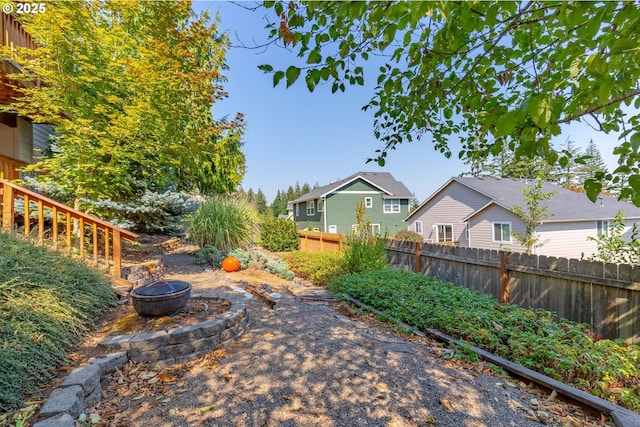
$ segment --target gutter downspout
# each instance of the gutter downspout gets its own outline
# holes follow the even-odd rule
[[[327,220],[326,201],[326,197],[324,196],[322,197],[323,209],[324,228],[324,232],[328,232],[327,229]]]

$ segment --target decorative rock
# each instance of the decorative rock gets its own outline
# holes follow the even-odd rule
[[[275,299],[279,299],[282,298],[281,294],[279,293],[272,293],[270,294],[271,298]]]
[[[82,387],[85,395],[92,393],[96,386],[99,386],[101,373],[99,365],[90,364],[89,365],[75,369],[70,373],[62,383],[62,387],[65,387],[77,385]]]
[[[75,386],[66,387],[56,390],[51,394],[40,411],[40,415],[46,417],[66,413],[70,415],[74,419],[83,411],[83,404],[84,390],[78,385],[73,385]]]
[[[114,371],[118,367],[123,365],[127,363],[128,359],[126,352],[119,352],[115,353],[111,353],[103,358],[94,358],[90,359],[89,363],[97,365],[100,369],[101,376]]]
[[[75,427],[74,419],[67,413],[63,413],[46,419],[41,421],[34,424],[33,427]]]

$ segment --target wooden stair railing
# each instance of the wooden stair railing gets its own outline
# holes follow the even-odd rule
[[[73,221],[77,221],[78,251],[81,258],[85,260],[85,238],[87,230],[89,231],[90,248],[92,248],[95,265],[99,263],[100,246],[102,246],[102,253],[107,269],[111,268],[110,259],[114,262],[112,272],[115,278],[122,278],[121,257],[122,239],[134,242],[139,235],[62,204],[12,183],[6,180],[0,179],[0,194],[2,194],[2,230],[9,232],[13,231],[16,225],[16,216],[15,203],[17,199],[22,199],[24,203],[24,213],[22,219],[24,233],[28,235],[31,231],[32,204],[38,205],[36,213],[37,218],[38,240],[40,244],[44,244],[45,236],[45,209],[49,210],[51,215],[50,225],[52,242],[54,249],[58,249],[59,239],[63,236],[67,251],[72,252]],[[103,240],[101,245],[99,239],[102,235]],[[63,230],[61,237],[60,232],[61,226]]]

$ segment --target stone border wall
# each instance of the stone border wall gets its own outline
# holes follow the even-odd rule
[[[192,294],[191,299],[201,299],[213,301],[229,301],[232,305],[227,312],[215,318],[195,325],[179,327],[168,331],[159,331],[150,333],[114,336],[103,341],[98,345],[109,351],[126,351],[129,357],[141,361],[154,361],[168,364],[179,363],[200,357],[209,352],[238,338],[244,331],[248,324],[248,319],[246,306],[242,298],[234,297],[223,297],[213,294],[204,293],[202,294]]]
[[[88,365],[73,370],[65,379],[60,388],[52,392],[40,411],[39,416],[46,418],[33,427],[75,427],[74,421],[87,407],[100,402],[102,393],[101,378],[134,358],[138,361],[155,361],[165,364],[179,363],[200,357],[213,350],[236,341],[249,325],[246,306],[243,297],[227,296],[222,297],[211,293],[192,294],[191,298],[215,301],[228,301],[232,304],[228,311],[215,318],[195,325],[179,327],[171,330],[144,334],[116,336],[103,341],[98,345],[110,351],[116,351],[103,358],[91,359]]]

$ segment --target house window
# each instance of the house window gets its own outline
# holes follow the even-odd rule
[[[328,228],[328,232],[331,233],[337,233],[337,225],[329,225]]]
[[[313,201],[308,201],[306,202],[306,206],[307,216],[311,216],[315,215],[315,200],[311,200]]]
[[[298,217],[300,216],[299,209],[299,204],[296,204],[295,207],[295,216]]]
[[[380,224],[371,224],[371,231],[372,235],[376,236],[380,235],[380,229],[381,231]]]
[[[493,241],[496,242],[507,243],[511,243],[511,223],[501,223],[497,222],[493,224],[494,233]]]
[[[438,224],[437,227],[437,242],[452,242],[453,240],[453,228],[452,224]]]
[[[319,212],[323,212],[323,200],[319,199],[318,202],[317,207],[317,211]]]
[[[373,202],[372,197],[365,197],[364,202],[365,200],[365,207],[368,208],[372,208],[373,206]]]
[[[467,242],[471,241],[470,240],[470,224],[468,221],[465,225],[465,233]]]
[[[423,234],[422,221],[416,221],[414,226],[415,228],[415,232],[419,234]]]
[[[600,237],[607,237],[609,234],[609,221],[605,220],[601,221],[596,221],[597,229],[597,236]]]
[[[383,212],[386,213],[399,213],[401,212],[400,207],[400,200],[392,199],[385,199],[383,202]]]

